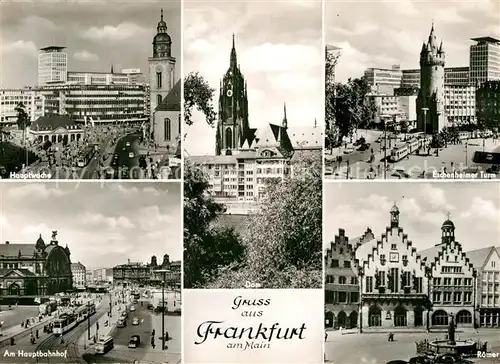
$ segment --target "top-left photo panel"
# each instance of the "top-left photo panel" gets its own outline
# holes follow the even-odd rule
[[[112,2],[45,0],[34,2],[1,2],[0,7],[0,141],[0,179],[182,179],[181,146],[181,0],[134,2]]]

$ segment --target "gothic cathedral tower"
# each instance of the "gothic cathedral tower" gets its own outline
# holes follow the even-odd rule
[[[417,117],[418,129],[428,134],[438,133],[444,128],[446,121],[446,117],[444,109],[444,77],[445,55],[442,40],[439,46],[438,46],[434,30],[434,24],[431,29],[427,44],[423,44],[420,55],[420,88],[417,100]]]
[[[149,68],[150,99],[151,113],[151,119],[156,108],[162,101],[173,87],[175,80],[175,67],[176,59],[171,56],[171,39],[167,32],[167,25],[163,18],[163,9],[161,9],[161,19],[157,26],[157,33],[154,37],[153,42],[153,56],[148,58]]]
[[[235,46],[234,33],[230,59],[230,65],[220,84],[219,106],[218,119],[216,135],[216,155],[231,155],[241,148],[249,134],[248,111],[247,86],[244,78],[237,63],[237,58]]]

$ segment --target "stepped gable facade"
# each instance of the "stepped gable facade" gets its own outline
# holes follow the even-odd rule
[[[399,225],[399,208],[394,204],[390,211],[390,225],[380,239],[369,242],[371,249],[366,256],[358,257],[360,264],[359,274],[361,297],[360,328],[420,327],[428,325],[428,310],[430,306],[428,293],[430,272],[407,236]]]
[[[431,270],[432,278],[430,290],[433,304],[432,321],[432,326],[448,326],[449,320],[452,316],[457,325],[471,326],[475,324],[474,310],[475,304],[475,294],[476,278],[477,274],[472,263],[465,252],[463,252],[461,244],[455,240],[455,228],[454,223],[448,219],[441,225],[442,234],[441,243],[437,245],[439,249],[436,256],[429,260],[428,265]]]

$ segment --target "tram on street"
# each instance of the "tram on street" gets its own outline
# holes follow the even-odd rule
[[[59,318],[54,321],[53,332],[54,335],[59,336],[64,334],[72,329],[79,324],[84,321],[90,316],[96,313],[96,307],[93,303],[91,304],[83,305],[72,311],[62,314]]]

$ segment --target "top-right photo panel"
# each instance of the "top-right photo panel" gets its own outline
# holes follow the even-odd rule
[[[325,73],[325,179],[499,179],[500,160],[500,2],[491,0],[460,1],[378,1],[325,1]]]

